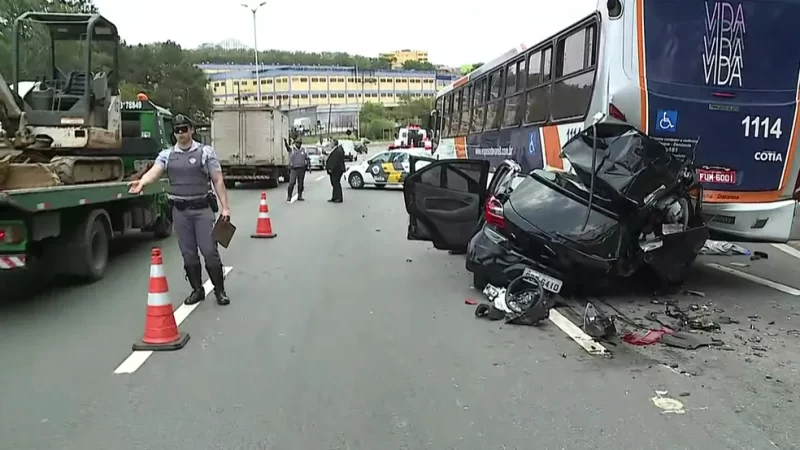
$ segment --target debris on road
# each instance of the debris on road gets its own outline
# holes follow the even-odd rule
[[[584,313],[583,320],[583,330],[591,337],[598,339],[608,338],[616,334],[617,331],[612,316],[608,316],[599,312],[592,303],[587,302]]]
[[[473,299],[467,298],[464,303],[468,305],[478,305],[479,303],[479,302]]]
[[[510,282],[507,288],[499,288],[489,284],[484,288],[483,292],[492,303],[491,305],[482,304],[477,307],[475,313],[475,317],[485,317],[491,320],[498,320],[505,319],[507,324],[535,325],[549,317],[549,309],[555,304],[550,300],[550,296],[545,293],[540,282],[532,277],[521,276]]]
[[[665,328],[664,329],[654,330],[640,330],[626,333],[623,337],[623,341],[629,344],[639,346],[651,345],[659,342],[663,335],[673,331]]]
[[[662,410],[662,414],[663,413],[685,414],[684,406],[683,403],[673,398],[665,397],[668,393],[668,391],[655,391],[656,396],[651,398],[651,400],[655,406]]]
[[[709,238],[705,243],[700,251],[700,255],[723,256],[749,256],[753,253],[748,249],[733,243],[724,241],[710,240]]]
[[[720,346],[724,344],[723,341],[695,333],[679,332],[672,333],[663,335],[661,339],[662,343],[668,346],[689,350],[693,350],[709,346]]]

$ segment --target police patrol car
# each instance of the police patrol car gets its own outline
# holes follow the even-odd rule
[[[430,157],[430,152],[423,149],[396,149],[379,153],[358,164],[351,165],[344,174],[346,182],[354,189],[359,189],[367,185],[371,185],[381,188],[388,185],[401,185],[409,172],[409,156]]]

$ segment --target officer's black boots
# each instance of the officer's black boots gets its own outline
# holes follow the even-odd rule
[[[230,304],[230,300],[225,291],[224,282],[224,273],[222,265],[215,267],[206,267],[211,281],[214,286],[214,290],[218,305],[226,305]]]
[[[191,294],[183,301],[187,305],[195,304],[205,299],[205,291],[203,287],[202,274],[202,267],[200,264],[195,266],[185,266],[186,277],[192,289]]]

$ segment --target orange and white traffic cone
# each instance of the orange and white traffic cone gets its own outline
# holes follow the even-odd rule
[[[278,234],[273,233],[266,196],[266,192],[262,192],[260,201],[259,210],[255,234],[251,234],[251,238],[259,238],[263,239],[270,238],[275,238]]]
[[[153,351],[165,351],[178,350],[184,347],[190,338],[188,333],[180,332],[173,313],[173,306],[168,293],[168,283],[164,272],[162,254],[160,248],[153,248],[152,251],[145,328],[143,338],[132,346],[134,351],[148,350]]]

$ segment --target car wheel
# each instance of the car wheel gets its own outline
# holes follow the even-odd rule
[[[357,172],[352,172],[348,178],[348,182],[352,189],[360,189],[364,187],[364,180],[362,176]]]

